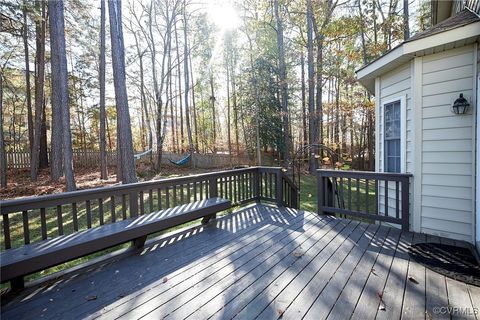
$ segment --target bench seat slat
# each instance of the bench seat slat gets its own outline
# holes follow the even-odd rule
[[[135,218],[128,219],[67,235],[57,237],[17,248],[4,251],[0,255],[0,277],[2,282],[38,271],[98,251],[133,240],[137,238],[213,214],[231,207],[231,201],[220,198],[211,198],[194,202],[140,216]]]

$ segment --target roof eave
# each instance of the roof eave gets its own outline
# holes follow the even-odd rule
[[[370,93],[375,94],[375,78],[407,62],[416,56],[424,55],[423,51],[429,49],[442,46],[459,41],[463,41],[469,39],[478,39],[480,34],[480,22],[476,22],[461,27],[432,35],[421,39],[405,42],[401,44],[386,54],[369,64],[356,71],[357,79]]]

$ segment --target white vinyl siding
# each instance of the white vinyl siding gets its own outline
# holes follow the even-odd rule
[[[474,118],[471,110],[476,107],[473,100],[474,66],[474,55],[473,46],[466,46],[434,54],[422,57],[421,76],[421,107],[418,119],[421,123],[420,141],[421,147],[421,190],[416,190],[420,193],[421,232],[462,240],[473,242],[472,226],[474,222],[474,176],[475,172],[474,161]],[[451,106],[461,92],[472,105],[467,115],[455,115],[451,110]]]
[[[378,83],[378,91],[375,96],[380,98],[377,104],[377,133],[376,131],[377,147],[376,155],[377,159],[376,166],[378,172],[386,172],[385,165],[385,114],[384,105],[400,100],[401,106],[401,129],[400,142],[401,146],[400,150],[401,154],[400,173],[412,172],[413,164],[413,152],[412,145],[413,133],[411,80],[412,82],[411,69],[411,65],[408,63],[383,75],[377,79]],[[396,187],[394,182],[390,182],[388,188],[388,216],[395,216],[396,210]],[[385,215],[385,183],[379,183],[379,214]],[[411,195],[410,198],[412,204],[413,196],[413,186],[411,183],[410,190]],[[401,207],[401,190],[399,190],[400,196],[399,203]],[[412,206],[410,206],[410,212],[412,212]],[[400,206],[399,210],[402,210]]]

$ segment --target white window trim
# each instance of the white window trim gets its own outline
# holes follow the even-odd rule
[[[385,151],[386,153],[385,146],[385,105],[398,101],[400,101],[400,117],[401,115],[400,124],[400,146],[401,148],[400,153],[401,159],[400,157],[401,165],[400,172],[405,174],[406,170],[406,95],[402,95],[390,99],[381,101],[381,109],[383,126],[382,131],[383,129],[382,136],[382,151],[383,158],[381,171],[385,173]]]

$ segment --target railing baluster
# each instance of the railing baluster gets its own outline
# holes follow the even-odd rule
[[[28,215],[28,211],[22,211],[23,228],[24,238],[24,244],[29,244],[30,242],[29,222]]]
[[[400,218],[400,213],[399,215],[400,209],[400,194],[399,185],[399,181],[395,181],[396,193],[396,214],[395,212],[396,218]]]
[[[170,195],[169,188],[168,185],[165,189],[166,203],[166,208],[170,208]]]
[[[150,213],[154,212],[153,197],[153,190],[151,189],[148,190],[149,194],[149,213]]]
[[[42,240],[43,240],[47,239],[47,235],[46,216],[46,212],[45,208],[40,208],[40,216],[41,228]],[[78,226],[76,230],[75,228],[75,222],[77,221],[74,221],[74,231],[78,231]],[[73,219],[76,220],[76,217]],[[73,205],[72,206],[73,208]]]
[[[410,187],[409,182],[409,178],[407,177],[403,177],[401,181],[402,203],[402,218],[401,216],[402,224],[402,230],[407,231],[409,231],[409,215],[410,211],[409,202],[409,195],[410,197],[409,190]]]
[[[369,196],[369,181],[367,178],[365,181],[365,189],[366,199],[365,197],[366,208],[365,212],[368,213],[369,213],[369,199],[370,201]]]
[[[139,193],[140,209],[140,214],[143,215],[145,214],[144,197],[144,191],[140,191]]]
[[[92,226],[92,223],[91,208],[90,200],[86,200],[86,213],[87,223],[87,227],[89,230]]]
[[[122,196],[122,216],[123,220],[127,219],[127,205],[126,196],[124,193]]]
[[[193,184],[193,191],[194,197],[194,201],[197,201],[197,183],[196,180]]]
[[[57,205],[56,212],[57,210],[57,221],[58,233],[59,235],[63,235],[63,222],[62,207],[61,205]]]
[[[199,183],[200,185],[199,189],[200,187],[200,200],[203,200],[203,181],[200,181]]]
[[[116,222],[116,211],[115,198],[116,197],[112,196],[110,198],[110,205],[111,221],[112,223]]]
[[[351,188],[352,188],[351,182],[351,178],[349,176],[348,181],[348,209],[351,210],[352,208],[352,192]]]
[[[379,199],[378,194],[379,188],[378,179],[375,179],[375,214],[379,215]]]
[[[158,210],[162,210],[162,199],[161,190],[159,187],[157,190]]]
[[[389,182],[386,178],[384,181],[385,181],[385,216],[389,217],[388,216],[388,196],[389,186]]]
[[[5,249],[10,249],[11,247],[10,228],[9,218],[8,214],[4,214],[2,215],[3,219],[3,227],[4,239]]]
[[[187,183],[186,185],[187,189],[187,203],[191,202],[191,183]]]
[[[360,178],[357,178],[356,181],[356,204],[357,212],[361,211],[360,210]]]
[[[186,185],[182,184],[180,186],[180,204],[184,204],[184,186]]]
[[[103,225],[104,223],[104,216],[103,203],[103,199],[101,198],[98,199],[99,213],[99,219],[100,225]]]
[[[229,195],[229,199],[232,200],[233,198],[232,182],[232,177],[231,175],[226,179],[228,179],[228,183]]]

